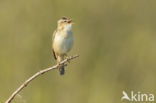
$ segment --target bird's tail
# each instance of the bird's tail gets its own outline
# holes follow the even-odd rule
[[[64,64],[62,64],[63,65],[60,65],[59,69],[58,67],[60,74],[60,75],[64,75],[65,71]]]
[[[64,75],[65,71],[64,66],[65,68],[64,64],[61,64],[58,68],[58,69],[60,73],[60,75]],[[64,56],[58,56],[57,61],[59,64],[64,58]]]

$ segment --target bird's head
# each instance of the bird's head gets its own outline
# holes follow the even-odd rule
[[[65,31],[70,31],[72,28],[72,19],[70,19],[66,17],[62,17],[59,21],[58,19],[58,28],[57,26],[58,30]]]

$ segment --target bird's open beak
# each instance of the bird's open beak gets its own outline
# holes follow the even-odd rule
[[[72,19],[69,19],[67,23],[71,23],[72,21]]]

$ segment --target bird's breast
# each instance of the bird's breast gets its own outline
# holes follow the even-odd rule
[[[55,35],[54,44],[53,44],[55,52],[59,54],[67,54],[65,53],[69,52],[73,45],[73,37],[72,32],[70,33],[66,34],[68,33],[64,34],[58,34],[58,33]]]

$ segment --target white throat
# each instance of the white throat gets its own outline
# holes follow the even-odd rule
[[[63,30],[64,32],[68,32],[72,31],[72,24],[69,24],[65,25],[65,26]]]

